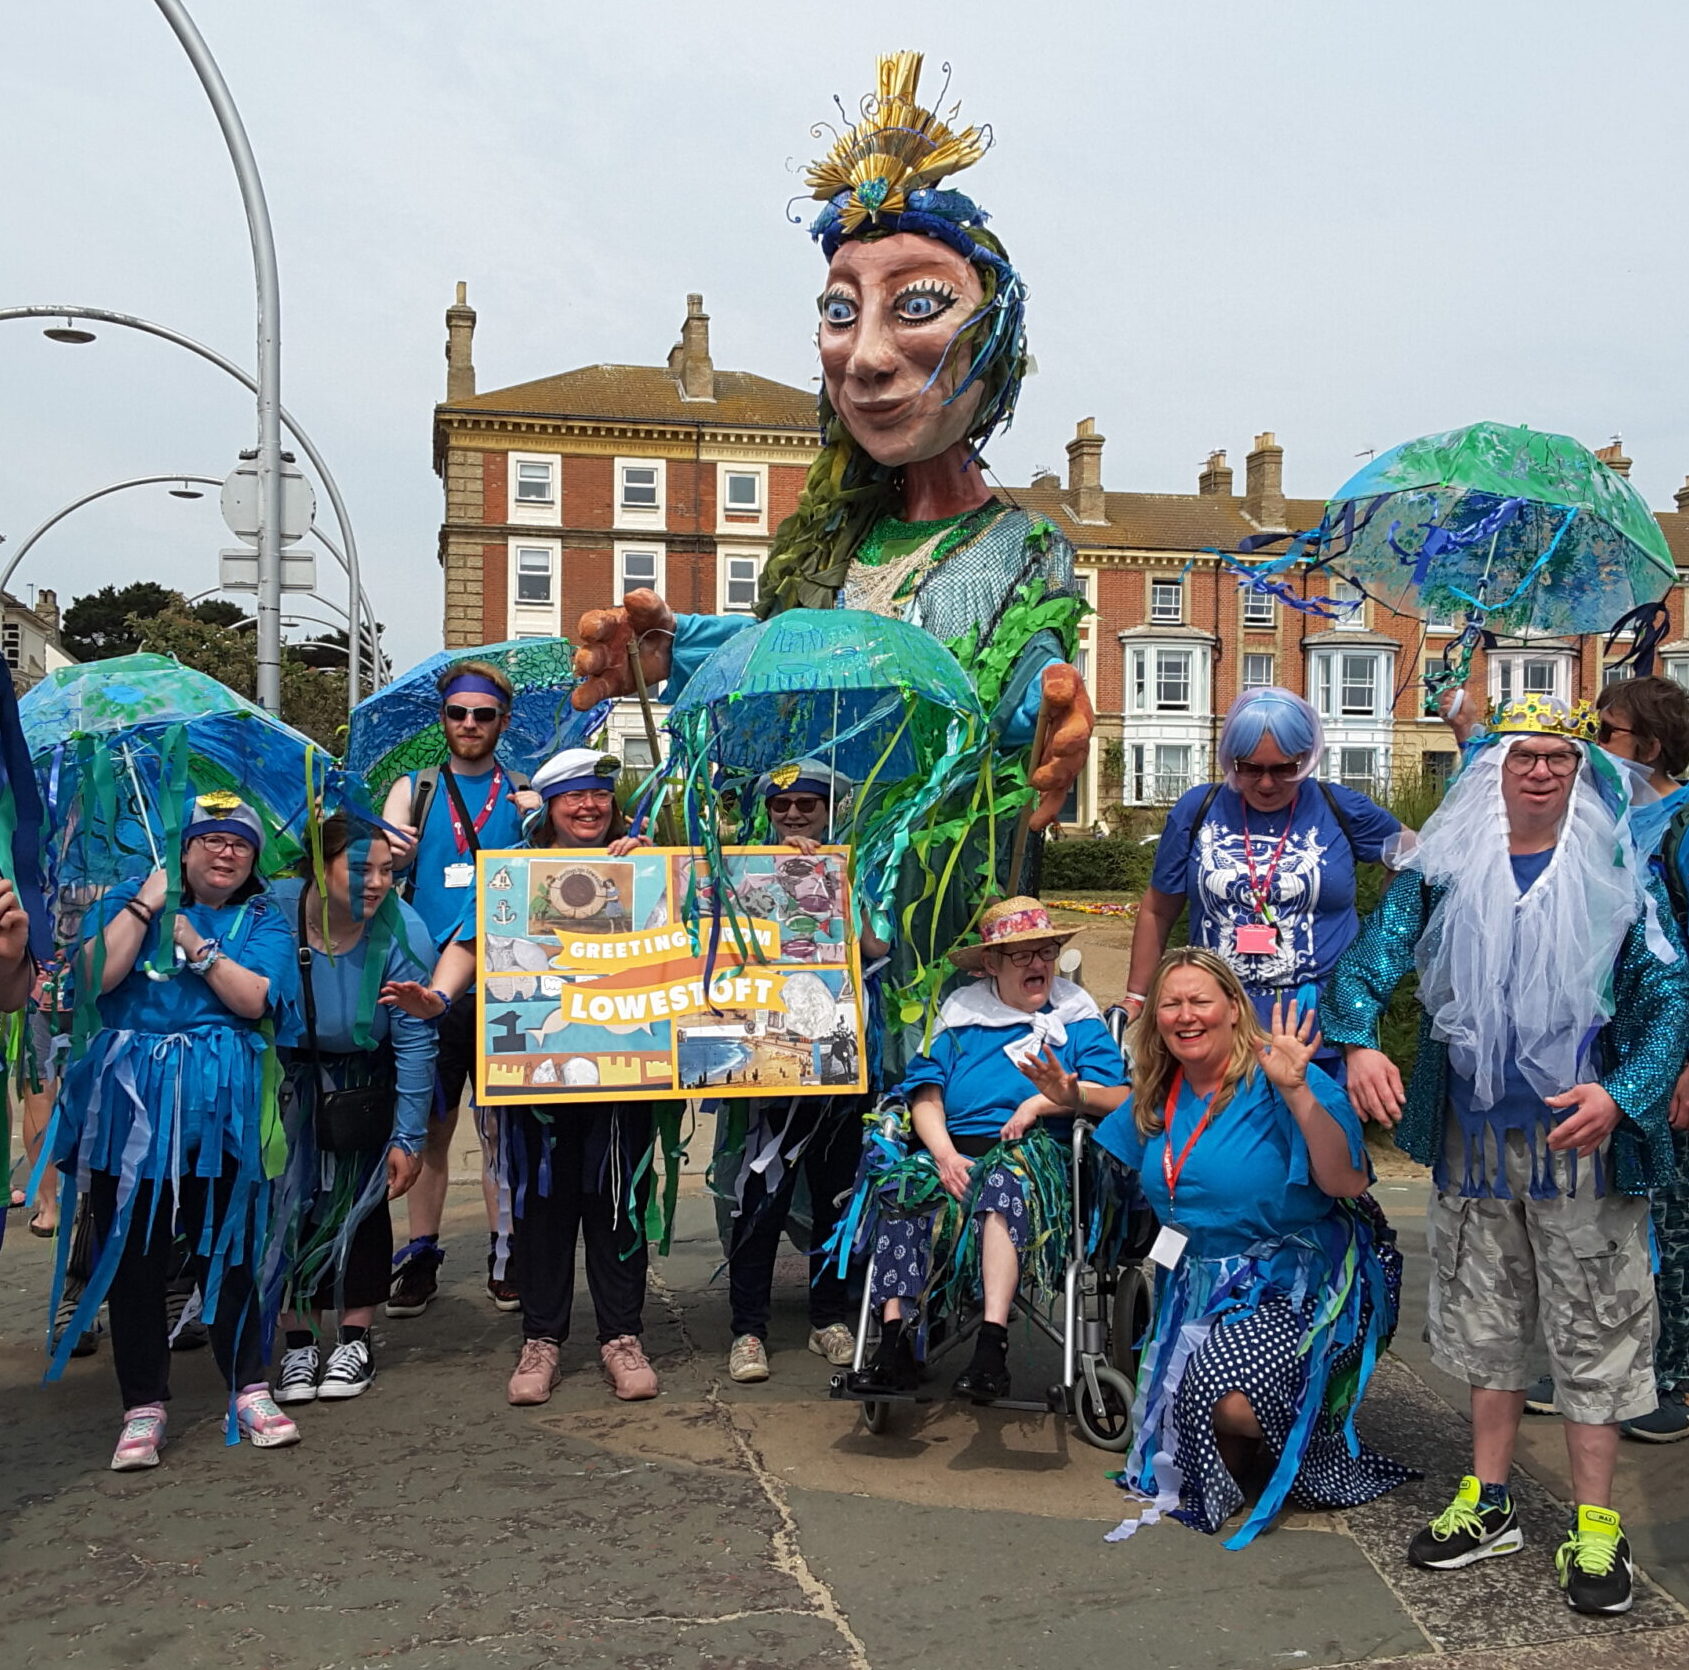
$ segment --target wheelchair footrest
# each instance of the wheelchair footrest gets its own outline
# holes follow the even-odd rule
[[[925,1390],[910,1392],[878,1391],[866,1393],[852,1391],[846,1386],[844,1375],[834,1375],[829,1386],[829,1397],[834,1400],[862,1403],[881,1402],[894,1402],[916,1404],[925,1404],[933,1401],[932,1392]]]

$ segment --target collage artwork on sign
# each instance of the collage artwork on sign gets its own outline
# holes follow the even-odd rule
[[[730,880],[707,989],[705,979],[715,907],[713,880],[691,848],[643,848],[619,858],[559,850],[482,852],[478,872],[479,1098],[483,1103],[597,1101],[721,1093],[741,1096],[847,1093],[867,1088],[859,961],[851,920],[846,853],[834,848],[806,856],[788,847],[728,848],[721,855]]]

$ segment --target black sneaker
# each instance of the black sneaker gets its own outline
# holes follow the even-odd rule
[[[957,1378],[952,1386],[956,1395],[968,1398],[977,1404],[984,1404],[1008,1397],[1011,1389],[1011,1378],[1006,1363],[976,1358]]]
[[[520,1294],[515,1284],[507,1280],[489,1278],[486,1290],[496,1310],[506,1313],[515,1312],[521,1308]]]
[[[407,1318],[421,1315],[438,1294],[438,1271],[444,1255],[436,1245],[425,1243],[408,1249],[402,1254],[394,1275],[385,1311],[389,1318]]]
[[[1633,1566],[1627,1537],[1623,1534],[1619,1515],[1612,1509],[1580,1505],[1568,1536],[1556,1554],[1557,1575],[1568,1605],[1580,1613],[1596,1615],[1623,1614],[1633,1605]]]
[[[1464,1477],[1453,1502],[1412,1538],[1407,1555],[1412,1564],[1428,1570],[1455,1570],[1483,1559],[1517,1552],[1524,1545],[1516,1510],[1510,1496],[1505,1508],[1481,1505],[1481,1486],[1477,1477]]]
[[[318,1398],[325,1401],[349,1399],[361,1395],[371,1384],[375,1375],[372,1351],[366,1338],[343,1342],[337,1345],[330,1354],[317,1391]]]
[[[1557,1413],[1554,1383],[1551,1376],[1544,1376],[1535,1381],[1525,1392],[1525,1409],[1531,1413],[1549,1415]]]
[[[285,1349],[271,1395],[278,1406],[304,1403],[315,1400],[319,1393],[320,1355],[317,1346],[313,1345]]]
[[[166,1292],[166,1315],[167,1335],[171,1352],[185,1352],[204,1348],[209,1342],[209,1331],[199,1319],[200,1299],[198,1287],[191,1280],[186,1283],[172,1282]]]
[[[900,1329],[894,1339],[883,1336],[873,1358],[869,1359],[861,1370],[850,1371],[844,1376],[846,1390],[855,1396],[912,1395],[918,1387],[918,1371],[911,1338]]]

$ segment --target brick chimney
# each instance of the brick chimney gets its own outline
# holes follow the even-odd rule
[[[1102,455],[1106,439],[1095,432],[1095,418],[1087,417],[1078,423],[1075,436],[1067,445],[1069,503],[1079,523],[1104,524],[1107,520],[1102,482]]]
[[[1245,514],[1262,531],[1280,531],[1286,528],[1286,512],[1282,481],[1283,449],[1276,442],[1274,433],[1269,431],[1256,436],[1253,450],[1246,456],[1246,490],[1243,505]]]
[[[1611,443],[1595,451],[1595,457],[1621,477],[1628,478],[1633,460],[1625,455],[1621,438],[1616,437]]]
[[[1674,499],[1679,513],[1689,513],[1689,477],[1686,477],[1684,485],[1678,489],[1674,495]]]
[[[1233,472],[1227,463],[1227,454],[1225,450],[1217,450],[1210,453],[1206,464],[1199,475],[1198,490],[1200,496],[1231,496],[1233,489]]]
[[[703,296],[696,292],[687,296],[687,312],[680,339],[670,351],[667,362],[669,371],[676,377],[683,398],[688,400],[715,401],[714,369],[709,350],[709,317],[703,310]]]
[[[467,282],[459,281],[456,286],[456,299],[445,315],[448,335],[446,347],[447,373],[447,402],[473,397],[476,392],[476,377],[472,355],[473,337],[477,316],[473,308],[467,304]]]
[[[45,633],[55,645],[59,642],[61,620],[55,589],[43,588],[36,595],[33,612],[41,622]]]

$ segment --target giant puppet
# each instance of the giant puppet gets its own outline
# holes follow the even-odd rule
[[[981,449],[1010,420],[1027,364],[1023,282],[974,201],[940,182],[983,157],[990,137],[974,127],[958,132],[916,102],[922,55],[905,51],[879,60],[878,90],[806,180],[824,207],[810,229],[829,263],[819,309],[821,450],[809,473],[797,510],[780,525],[762,577],[758,618],[795,608],[862,610],[916,624],[948,647],[972,680],[991,729],[980,773],[1036,797],[1032,828],[1050,824],[1085,762],[1095,718],[1081,676],[1070,661],[1084,604],[1074,585],[1072,546],[1051,524],[993,496],[981,472]],[[742,617],[676,615],[654,591],[636,590],[617,608],[588,611],[579,625],[577,708],[634,691],[633,647],[644,683],[673,702],[710,654],[751,623]],[[954,924],[958,935],[971,924],[990,876],[1011,893],[1017,884],[996,856],[971,869],[983,878]]]

